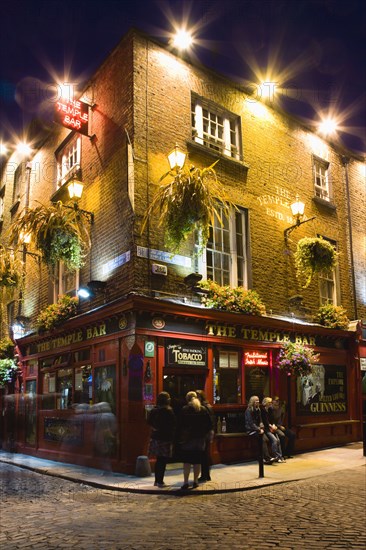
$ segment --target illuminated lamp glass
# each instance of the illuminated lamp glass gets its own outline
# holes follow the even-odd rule
[[[290,205],[293,216],[298,217],[303,216],[304,212],[305,205],[301,200],[300,202],[299,197],[297,194],[296,197],[295,202]]]
[[[186,154],[180,151],[177,145],[176,145],[173,150],[168,156],[169,165],[172,170],[175,169],[182,168],[184,165],[186,157]]]
[[[69,195],[71,199],[77,199],[81,198],[83,190],[83,184],[81,181],[77,180],[73,180],[67,185],[68,189]]]

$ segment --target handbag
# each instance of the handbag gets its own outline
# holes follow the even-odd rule
[[[154,439],[150,439],[148,454],[150,456],[154,457],[160,456],[168,458],[172,458],[172,443],[168,441],[163,441]]]

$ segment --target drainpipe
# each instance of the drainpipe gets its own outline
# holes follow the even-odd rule
[[[353,246],[352,219],[351,218],[350,194],[349,185],[349,177],[348,166],[350,161],[349,157],[342,156],[341,160],[344,168],[345,176],[345,183],[347,203],[348,226],[349,236],[350,258],[351,267],[352,285],[353,292],[354,310],[354,320],[358,320],[357,299],[355,273],[354,263]]]

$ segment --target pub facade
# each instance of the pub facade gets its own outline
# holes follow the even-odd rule
[[[315,134],[311,130],[224,77],[192,63],[135,30],[124,37],[77,98],[71,102],[57,101],[54,127],[34,139],[34,149],[26,162],[13,154],[2,167],[0,193],[4,210],[0,236],[2,244],[10,246],[6,231],[23,210],[44,201],[67,203],[67,186],[76,179],[84,184],[84,193],[76,207],[86,213],[92,246],[83,267],[70,273],[61,262],[51,274],[40,260],[33,242],[23,249],[24,283],[20,296],[4,299],[2,336],[9,330],[15,342],[21,371],[14,388],[2,390],[2,447],[48,458],[103,468],[107,454],[114,470],[133,473],[137,456],[147,453],[149,434],[146,417],[161,390],[169,391],[177,413],[188,390],[204,388],[221,428],[214,440],[213,461],[226,463],[253,459],[256,450],[245,431],[244,414],[250,395],[279,395],[287,409],[287,420],[297,435],[296,447],[299,452],[361,440],[360,324],[354,313],[366,317],[360,238],[364,235],[363,160]],[[161,176],[168,170],[166,155],[177,144],[188,156],[188,163],[203,168],[218,160],[215,169],[219,180],[237,208],[221,224],[215,219],[205,251],[199,248],[199,235],[190,235],[176,255],[165,244],[163,228],[153,216],[143,223]],[[265,315],[250,315],[206,307],[195,281],[201,277],[224,285],[256,290],[267,307]],[[306,287],[296,278],[294,256],[297,241],[304,236],[321,236],[331,242],[339,254],[337,266],[331,274],[316,276]],[[65,294],[74,296],[83,286],[95,289],[89,299],[79,299],[77,314],[50,330],[37,333],[36,320],[41,310]],[[285,342],[302,343],[320,355],[309,377],[288,376],[277,367],[278,355]],[[320,304],[343,305],[352,321],[347,330],[327,328],[313,321]],[[106,402],[115,421],[108,452],[98,445],[97,423],[103,413],[97,405]],[[306,205],[306,223],[297,225],[289,207],[298,194]],[[17,317],[26,321],[22,335],[10,331]],[[349,262],[351,228],[356,253]],[[347,205],[344,199],[347,185],[350,191]]]

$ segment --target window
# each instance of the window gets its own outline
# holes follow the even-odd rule
[[[80,169],[81,149],[81,137],[76,137],[78,138],[74,139],[65,146],[59,154],[57,158],[57,182],[59,188],[61,186],[74,176],[76,172]]]
[[[240,117],[224,109],[193,94],[192,99],[192,139],[198,143],[217,151],[219,153],[240,160]]]
[[[23,184],[25,185],[26,170],[25,169],[26,166],[24,162],[21,162],[15,170],[14,177],[13,193],[12,202],[13,204],[20,200],[21,189],[22,189]]]
[[[63,262],[59,262],[55,269],[55,273],[53,282],[54,288],[54,292],[53,301],[57,303],[59,296],[66,294],[75,295],[77,290],[79,286],[79,270],[74,271],[68,270],[65,266]]]
[[[337,283],[338,275],[337,268],[335,268],[330,272],[320,272],[319,277],[319,287],[320,305],[332,304],[337,305]],[[337,247],[336,242],[329,239],[323,238],[332,244],[336,249]]]
[[[215,351],[214,391],[214,404],[232,404],[241,402],[241,371],[239,368],[239,355],[237,351],[221,351]]]
[[[220,214],[222,221],[222,226],[219,219],[215,215],[214,226],[210,228],[209,238],[204,252],[196,257],[196,271],[202,274],[204,279],[210,279],[221,285],[240,286],[247,287],[247,232],[247,214],[245,210],[232,211],[228,217],[223,214],[223,210],[220,208]]]
[[[315,197],[317,197],[327,201],[330,201],[329,173],[329,162],[326,161],[317,157],[313,157],[314,183],[314,187]]]

